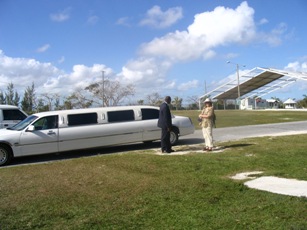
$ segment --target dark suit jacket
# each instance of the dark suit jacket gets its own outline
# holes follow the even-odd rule
[[[160,105],[160,109],[158,123],[158,127],[165,129],[173,127],[172,126],[172,120],[170,110],[168,104],[165,102]]]

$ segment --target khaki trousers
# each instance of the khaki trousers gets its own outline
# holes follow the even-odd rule
[[[210,148],[214,147],[213,146],[213,139],[212,130],[212,126],[209,126],[205,128],[204,126],[202,129],[203,136],[205,140],[205,145]]]

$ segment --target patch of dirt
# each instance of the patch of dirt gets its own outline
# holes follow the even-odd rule
[[[263,173],[262,171],[255,171],[253,172],[249,172],[239,173],[235,175],[230,177],[231,179],[238,180],[254,179],[257,177],[254,175],[259,175]]]
[[[279,194],[292,196],[303,197],[307,197],[307,181],[298,180],[294,179],[281,178],[272,176],[259,176],[264,172],[260,171],[252,171],[254,172],[249,172],[239,173],[235,175],[230,177],[231,179],[238,180],[249,180],[243,184],[247,187],[260,190],[274,193]]]
[[[224,151],[225,148],[223,147],[217,146],[213,147],[213,151],[204,151],[203,149],[203,145],[182,145],[180,146],[174,146],[173,149],[176,152],[168,153],[161,153],[161,152],[160,148],[155,150],[156,154],[161,155],[183,155],[191,153],[203,153],[205,154],[216,153]]]

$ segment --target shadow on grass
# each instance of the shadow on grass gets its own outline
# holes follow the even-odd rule
[[[85,157],[89,157],[104,154],[115,154],[121,152],[126,152],[140,150],[149,150],[155,148],[160,148],[160,141],[155,141],[153,142],[148,142],[144,143],[142,142],[124,145],[115,146],[109,147],[104,147],[89,149],[70,151],[58,153],[53,153],[40,155],[26,156],[22,157],[14,158],[10,165],[6,166],[2,166],[2,168],[7,167],[20,165],[31,164],[37,164],[70,159]],[[190,145],[202,143],[204,142],[202,138],[192,138],[188,139],[179,139],[177,146],[184,145]]]
[[[70,151],[58,153],[45,154],[41,155],[27,156],[22,157],[14,158],[10,165],[1,167],[7,167],[28,164],[35,164],[44,163],[62,160],[78,158],[85,157],[89,157],[104,154],[113,154],[121,152],[126,152],[138,150],[148,150],[154,148],[160,148],[160,142],[150,142],[148,143],[136,143],[132,144],[122,145],[111,147],[105,147],[89,149]]]
[[[224,149],[231,148],[238,148],[250,146],[255,144],[230,144],[232,145],[227,145],[223,146]]]

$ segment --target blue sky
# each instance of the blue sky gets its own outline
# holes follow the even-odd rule
[[[200,1],[172,0],[165,1],[135,0],[13,0],[0,0],[0,90],[5,91],[8,83],[13,83],[16,89],[23,95],[24,91],[34,80],[37,94],[50,93],[58,93],[63,97],[96,81],[101,80],[103,70],[106,78],[119,81],[123,84],[134,83],[136,90],[136,95],[128,99],[130,103],[142,99],[146,99],[147,95],[158,92],[161,96],[169,95],[173,97],[178,96],[186,103],[189,97],[203,95],[206,87],[209,92],[227,77],[235,75],[236,66],[225,63],[229,60],[240,65],[243,72],[258,66],[307,72],[307,13],[307,0],[253,0],[249,1],[225,0],[204,0]],[[268,94],[266,98],[277,97],[284,101],[289,98],[301,99],[306,92],[307,82],[300,81],[290,87]]]

